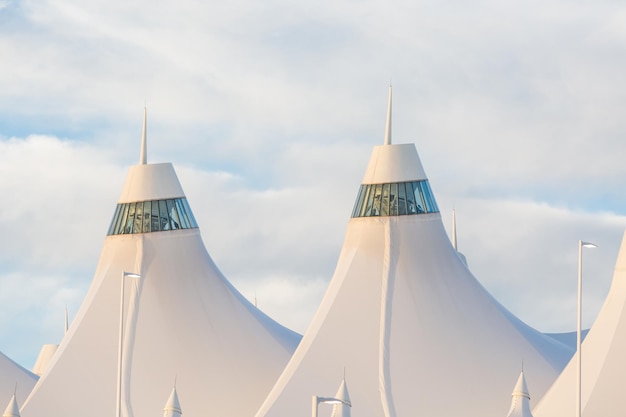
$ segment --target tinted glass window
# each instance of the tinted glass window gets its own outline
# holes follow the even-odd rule
[[[145,233],[179,229],[190,229],[199,227],[198,226],[185,197],[180,199],[157,200],[119,204],[116,208],[108,233],[110,235]]]
[[[352,217],[391,216],[411,215],[415,214],[432,213],[438,212],[438,208],[431,191],[427,180],[381,184],[363,184],[360,188],[352,215]]]

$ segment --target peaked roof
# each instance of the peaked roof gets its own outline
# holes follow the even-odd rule
[[[341,403],[333,405],[332,417],[351,417],[351,402],[346,382],[344,378],[334,398],[341,400]]]
[[[610,290],[603,306],[582,344],[581,369],[581,410],[583,416],[617,417],[624,415],[623,399],[626,382],[626,324],[626,232],[625,232],[617,258]],[[558,379],[533,410],[535,417],[546,417],[558,415],[574,415],[576,406],[577,380],[577,362],[574,356]]]
[[[171,163],[159,163],[155,164],[138,165],[130,167],[123,189],[118,201],[120,203],[128,203],[141,201],[171,199],[176,198],[185,198],[185,194]]]
[[[23,402],[36,384],[38,376],[18,364],[2,353],[0,351],[0,401],[6,402],[17,393],[17,401]]]
[[[512,398],[511,407],[506,417],[533,417],[531,411],[529,400],[530,402],[530,397],[523,371],[522,371],[519,376],[516,384],[512,394]]]
[[[2,413],[2,417],[20,417],[19,409],[15,394],[13,394],[3,414]]]
[[[509,376],[516,371],[522,358],[537,391],[544,393],[572,354],[567,347],[525,325],[498,303],[478,282],[460,259],[447,236],[426,176],[413,144],[376,146],[372,153],[346,234],[335,272],[320,306],[295,353],[255,417],[278,417],[307,413],[310,395],[329,391],[341,368],[351,369],[351,394],[353,414],[365,417],[423,415],[500,417],[507,406]],[[470,386],[466,385],[468,380],[476,381]]]
[[[524,376],[524,372],[522,371],[519,376],[516,385],[512,394],[513,397],[524,397],[530,400],[529,390],[528,390],[526,381]]]
[[[158,415],[163,404],[158,399],[170,389],[169,376],[178,376],[178,389],[185,392],[185,410],[190,415],[219,415],[225,417],[251,415],[260,404],[291,355],[300,338],[297,334],[279,325],[247,301],[221,273],[207,252],[181,186],[171,164],[140,164],[130,169],[89,290],[56,355],[23,407],[22,417],[111,417],[118,406],[118,380],[122,413],[125,417]]]
[[[164,408],[164,417],[178,417],[182,415],[181,407],[175,386],[172,391]]]

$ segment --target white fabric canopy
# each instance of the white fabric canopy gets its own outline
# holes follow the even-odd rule
[[[4,407],[11,399],[15,392],[18,403],[23,403],[35,385],[38,379],[36,375],[19,365],[4,354],[0,352],[0,407]]]
[[[626,383],[626,235],[625,233],[617,259],[611,287],[606,300],[596,320],[582,344],[582,384],[581,409],[583,417],[622,417],[624,413],[623,401]],[[554,384],[533,411],[535,417],[549,417],[575,414],[577,385],[577,364],[574,357]]]
[[[471,274],[452,246],[444,230],[439,212],[413,215],[351,218],[349,222],[344,243],[333,278],[318,310],[293,357],[255,417],[282,417],[290,415],[307,415],[311,395],[324,396],[330,394],[344,369],[349,380],[353,415],[361,417],[431,416],[502,417],[510,407],[510,380],[518,374],[522,361],[534,391],[539,396],[545,392],[565,365],[572,352],[568,347],[528,327],[495,301]],[[364,180],[385,183],[427,179],[413,145],[384,145],[374,149]]]
[[[113,417],[116,413],[121,282],[125,284],[122,384],[122,417],[159,416],[176,377],[178,391],[184,399],[185,415],[192,416],[240,417],[254,413],[294,351],[300,336],[276,323],[247,301],[222,275],[207,252],[197,228],[153,232],[112,235],[106,237],[97,269],[86,298],[52,362],[22,408],[22,417]],[[171,164],[136,165],[130,171],[119,203],[185,197]],[[124,277],[125,271],[139,274],[140,278]]]

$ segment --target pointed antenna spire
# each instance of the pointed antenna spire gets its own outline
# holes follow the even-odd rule
[[[530,399],[530,396],[528,391],[527,384],[525,379],[524,372],[522,371],[519,376],[516,384],[513,391],[512,396],[518,396],[525,397],[529,399]]]
[[[457,242],[456,223],[455,209],[453,207],[452,214],[452,244],[454,249],[458,251]]]
[[[147,164],[147,108],[145,105],[144,107],[143,121],[142,138],[141,144],[140,159],[139,164],[142,165]]]
[[[65,333],[67,333],[69,328],[68,310],[67,305],[65,309],[65,314],[64,327]]]
[[[174,386],[172,391],[164,408],[164,417],[181,417],[182,413],[177,393],[176,386]]]
[[[351,401],[348,390],[344,374],[344,379],[343,379],[339,388],[334,398],[340,400],[340,404],[334,404],[333,406],[332,417],[351,417]],[[344,372],[345,374],[345,367]]]
[[[3,414],[2,413],[2,417],[20,417],[19,408],[18,404],[17,403],[16,396],[15,392],[14,392]]]
[[[512,393],[512,400],[511,407],[506,417],[533,417],[529,401],[530,401],[530,397],[524,374],[523,370],[520,374],[516,384]]]
[[[391,143],[391,124],[392,102],[392,89],[391,82],[389,88],[388,105],[387,118],[386,122],[385,139],[384,144],[386,145],[390,145]]]

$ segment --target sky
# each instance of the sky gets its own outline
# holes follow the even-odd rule
[[[173,162],[212,258],[236,288],[276,320],[302,334],[312,317],[333,274],[352,207],[373,146],[383,144],[389,83],[393,84],[393,143],[415,143],[447,230],[451,230],[452,210],[456,211],[458,245],[476,278],[506,307],[531,326],[545,332],[563,332],[575,329],[578,239],[594,242],[598,249],[584,249],[584,327],[591,326],[607,294],[626,223],[625,163],[626,147],[626,6],[617,1],[541,0],[518,1],[504,0],[320,0],[313,2],[286,0],[177,1],[171,2],[80,0],[0,0],[0,332],[0,350],[27,368],[32,367],[42,344],[61,341],[66,307],[72,320],[88,289],[128,168],[138,163],[144,105],[148,110],[148,162]]]

